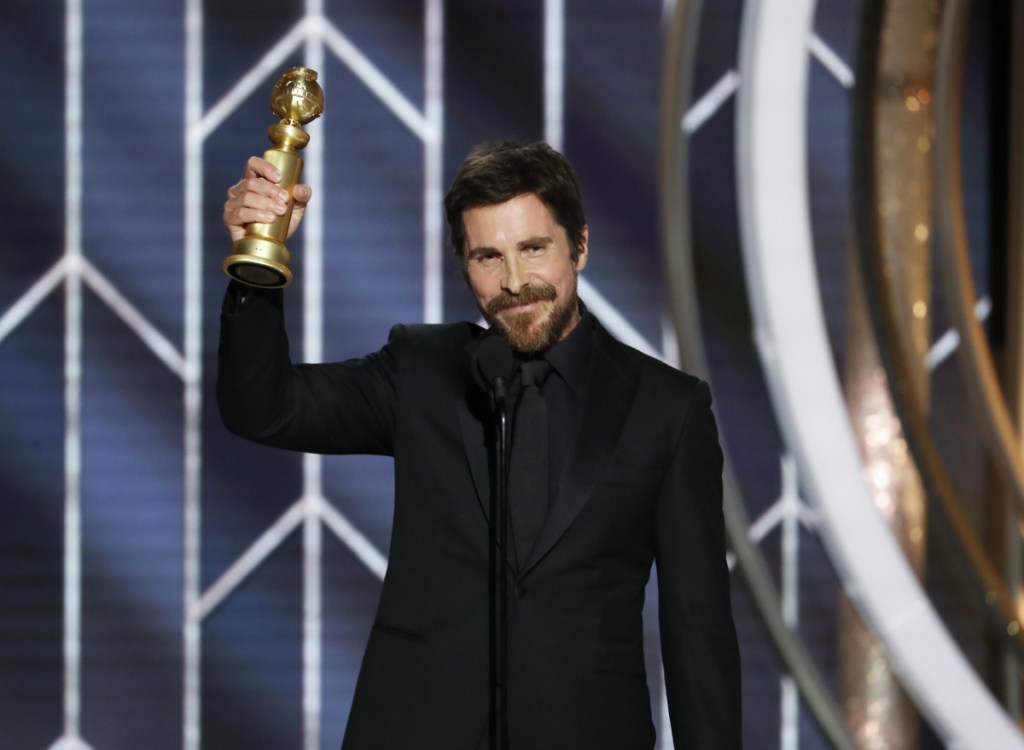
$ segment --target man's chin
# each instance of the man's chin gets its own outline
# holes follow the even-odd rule
[[[532,314],[523,313],[511,315],[500,314],[490,321],[505,337],[515,351],[525,354],[533,354],[549,347],[547,331],[543,320]]]
[[[546,351],[559,341],[567,332],[573,323],[572,318],[578,307],[578,300],[574,299],[572,303],[564,307],[554,304],[542,304],[540,308],[516,314],[506,310],[491,314],[485,313],[485,317],[491,325],[501,332],[514,350],[521,354],[531,355]]]

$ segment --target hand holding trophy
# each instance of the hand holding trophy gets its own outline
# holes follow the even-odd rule
[[[270,101],[271,109],[282,120],[268,128],[268,136],[274,147],[264,153],[263,158],[277,169],[282,176],[277,185],[288,193],[287,210],[269,223],[254,222],[246,225],[246,235],[233,243],[232,252],[223,262],[223,269],[228,276],[248,286],[263,288],[277,288],[286,286],[291,282],[292,274],[289,266],[290,254],[284,245],[294,203],[291,193],[301,176],[303,162],[297,151],[307,145],[310,136],[301,127],[315,119],[323,112],[324,103],[323,92],[317,81],[317,72],[303,67],[295,67],[287,69],[275,86]]]

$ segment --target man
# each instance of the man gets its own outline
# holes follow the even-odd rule
[[[473,750],[486,747],[488,720],[488,625],[489,403],[473,371],[474,356],[486,335],[504,335],[527,367],[550,371],[539,388],[549,427],[529,436],[513,434],[509,499],[514,541],[508,612],[508,719],[511,750],[651,750],[655,741],[643,656],[642,607],[651,565],[657,559],[662,649],[673,733],[678,749],[737,748],[741,745],[738,650],[730,608],[721,504],[721,456],[707,385],[615,341],[577,300],[577,276],[589,259],[588,233],[575,175],[567,160],[544,144],[499,143],[475,149],[460,168],[444,201],[453,244],[466,280],[492,332],[468,323],[433,326],[396,326],[383,349],[360,360],[294,367],[289,361],[279,293],[229,287],[222,322],[218,395],[223,422],[235,433],[266,444],[308,452],[392,454],[395,462],[395,511],[389,568],[359,676],[343,748]],[[233,240],[243,235],[244,224],[283,214],[286,194],[273,183],[281,177],[271,165],[254,157],[225,204],[224,220]],[[543,440],[547,477],[519,499],[521,481],[538,479],[516,461],[517,448],[526,450]],[[312,193],[307,186],[296,187],[293,232]],[[514,379],[510,400],[534,387]]]

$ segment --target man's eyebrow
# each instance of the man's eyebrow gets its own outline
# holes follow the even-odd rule
[[[467,249],[467,257],[473,258],[478,257],[492,253],[497,252],[496,248],[488,246],[478,246]]]
[[[545,246],[553,243],[554,239],[549,236],[536,236],[517,243],[517,247],[521,249],[538,246]]]
[[[554,243],[554,238],[547,236],[536,236],[521,241],[517,243],[517,249],[523,249],[538,246],[546,246]],[[467,257],[472,258],[499,252],[495,247],[482,245],[467,249]]]

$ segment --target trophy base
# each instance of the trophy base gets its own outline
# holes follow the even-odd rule
[[[286,286],[292,281],[292,274],[288,264],[291,255],[282,244],[263,238],[246,237],[233,244],[233,254],[224,259],[223,270],[228,276],[248,286],[260,288],[281,288]]]

